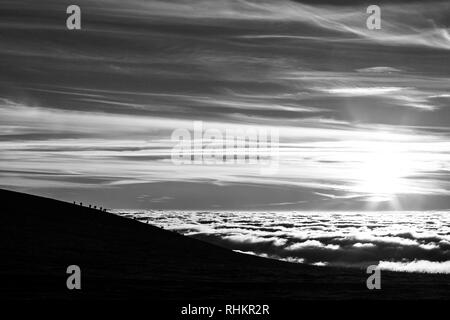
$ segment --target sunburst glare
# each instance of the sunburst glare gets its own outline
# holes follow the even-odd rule
[[[407,177],[415,173],[414,159],[412,154],[394,143],[386,142],[376,142],[369,145],[367,151],[362,158],[361,164],[357,168],[356,177],[357,181],[356,188],[358,192],[370,195],[369,200],[376,201],[383,201],[390,200],[398,194],[406,193],[412,188]]]

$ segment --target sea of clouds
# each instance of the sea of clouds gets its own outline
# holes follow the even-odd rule
[[[195,211],[150,211],[116,210],[117,213],[159,226],[195,238],[212,243],[240,252],[264,257],[320,266],[363,267],[375,264],[385,270],[409,272],[442,273],[450,274],[450,212],[352,212],[257,212]]]

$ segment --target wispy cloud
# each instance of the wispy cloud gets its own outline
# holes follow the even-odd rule
[[[1,186],[39,190],[43,188],[106,188],[148,183],[205,183],[224,186],[245,184],[261,195],[261,188],[297,188],[303,194],[300,199],[292,194],[287,199],[274,191],[243,205],[247,207],[265,204],[269,207],[360,205],[364,202],[390,202],[394,196],[424,197],[428,206],[449,207],[448,162],[449,72],[447,66],[449,42],[446,24],[448,2],[436,1],[432,4],[382,3],[382,29],[369,31],[365,26],[366,8],[352,3],[229,0],[225,1],[79,1],[83,13],[83,29],[78,33],[67,32],[64,23],[65,8],[60,2],[47,0],[38,4],[34,1],[3,1],[0,5],[2,12],[19,12],[0,23],[0,29],[4,31],[0,51],[2,74],[0,81],[0,144]],[[172,130],[191,127],[199,119],[208,127],[223,130],[230,128],[274,128],[280,131],[280,170],[270,177],[260,175],[259,168],[244,166],[176,166],[170,160]],[[368,167],[376,171],[377,167],[370,159],[375,157],[388,168],[378,175],[390,180],[392,194],[383,193],[376,175],[361,174]],[[22,15],[33,16],[38,11],[40,19],[22,19]],[[234,202],[223,200],[218,206]],[[63,191],[54,189],[55,197]]]
[[[383,19],[382,29],[375,32],[367,29],[364,22],[367,17],[364,6],[344,5],[323,5],[315,6],[299,2],[285,1],[278,2],[268,1],[237,1],[232,0],[216,2],[201,0],[189,4],[179,1],[171,3],[153,1],[147,5],[148,10],[172,17],[207,18],[216,18],[235,20],[279,20],[300,22],[330,32],[341,32],[342,36],[334,38],[344,41],[348,40],[348,34],[359,37],[368,41],[376,41],[383,44],[398,46],[408,45],[413,46],[423,46],[450,50],[450,38],[445,21],[449,6],[446,1],[435,1],[431,4],[407,3],[382,4],[382,13]],[[277,34],[270,37],[283,37],[290,36]],[[262,35],[255,35],[256,38]]]
[[[396,87],[371,87],[361,88],[356,87],[352,88],[340,88],[326,89],[323,91],[333,94],[338,94],[346,96],[358,96],[375,95],[379,95],[388,94],[393,92],[397,92],[402,90],[402,88]]]

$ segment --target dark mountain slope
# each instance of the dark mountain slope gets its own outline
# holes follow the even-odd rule
[[[391,299],[449,298],[450,276],[382,272],[382,290],[372,292],[366,288],[365,282],[368,275],[362,270],[352,270],[305,266],[240,254],[143,223],[96,210],[50,199],[0,189],[0,297],[4,299],[166,299],[177,300],[208,299],[260,299],[269,300],[292,299],[360,299],[370,298]],[[66,287],[66,268],[70,265],[80,265],[82,272],[82,289],[70,291]]]

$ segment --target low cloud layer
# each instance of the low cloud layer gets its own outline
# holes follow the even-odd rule
[[[397,262],[381,261],[379,264],[380,269],[385,270],[407,272],[414,272],[431,273],[435,273],[450,274],[450,261],[440,262],[429,261],[423,260],[415,260],[410,262]]]
[[[321,212],[225,212],[147,211],[141,212],[119,211],[127,216],[131,216],[198,239],[216,244],[239,252],[288,261],[323,266],[362,267],[375,264],[386,270],[411,272],[450,273],[450,215],[446,212],[383,212],[361,213],[349,212],[343,213]]]

